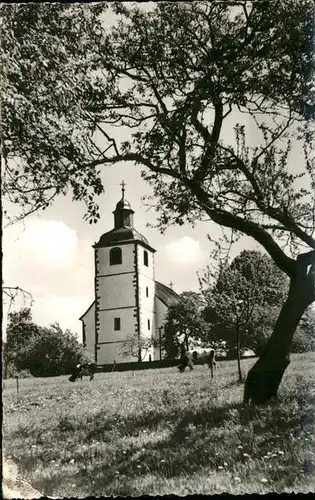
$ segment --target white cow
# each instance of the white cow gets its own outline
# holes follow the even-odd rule
[[[178,368],[181,373],[184,372],[186,367],[189,366],[190,370],[193,370],[193,365],[202,365],[207,364],[211,372],[211,376],[213,379],[213,368],[216,368],[215,351],[213,348],[199,352],[195,350],[192,352],[187,352],[181,359],[181,363]]]

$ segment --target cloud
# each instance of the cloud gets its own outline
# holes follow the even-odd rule
[[[63,328],[68,328],[79,333],[81,329],[81,323],[78,319],[91,303],[93,296],[93,275],[94,271],[93,252],[90,241],[79,240],[76,231],[69,227],[61,221],[55,220],[45,220],[30,216],[23,224],[16,224],[5,229],[3,233],[3,278],[6,286],[18,286],[32,294],[34,300],[33,311],[34,321],[42,325],[47,325],[57,320]],[[23,307],[29,307],[29,300],[24,301],[23,295],[19,293],[14,304],[11,304],[11,310],[17,310]],[[4,305],[4,317],[5,323],[10,304],[8,298]]]
[[[19,224],[10,227],[4,230],[3,237],[3,273],[6,284],[14,285],[13,284],[23,287],[31,287],[39,293],[46,291],[55,283],[59,282],[59,288],[61,279],[66,278],[67,272],[71,272],[74,277],[73,267],[80,256],[81,251],[76,232],[61,221],[47,221],[36,218],[30,218],[25,225]]]
[[[36,323],[43,326],[47,326],[56,320],[59,323],[62,329],[69,329],[74,333],[79,334],[79,339],[81,340],[82,325],[79,319],[92,302],[88,298],[75,296],[70,297],[68,296],[64,297],[61,295],[48,294],[39,298],[35,301],[33,309],[32,308],[33,319]]]
[[[202,253],[200,242],[190,237],[186,236],[174,241],[165,247],[167,257],[171,262],[181,264],[188,264],[196,262],[201,257]]]
[[[62,221],[47,221],[33,218],[29,220],[27,225],[24,231],[20,229],[19,234],[14,240],[19,243],[19,247],[22,251],[22,255],[35,260],[40,264],[45,263],[57,268],[69,266],[74,256],[77,245],[77,238],[76,231],[67,227]],[[9,244],[12,243],[12,232],[8,239]]]

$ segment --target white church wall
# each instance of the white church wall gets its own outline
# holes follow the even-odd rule
[[[116,363],[129,362],[135,362],[138,360],[134,357],[130,356],[124,356],[120,353],[121,343],[105,343],[107,344],[102,344],[98,346],[98,353],[97,355],[98,359],[97,364],[110,364],[116,362]]]
[[[98,276],[105,275],[111,275],[121,273],[134,271],[134,250],[135,244],[121,245],[117,244],[110,247],[100,248],[95,248],[96,254],[96,272]],[[110,265],[109,256],[111,249],[117,247],[121,248],[122,252],[122,263],[120,264]]]
[[[82,317],[82,321],[85,334],[85,349],[94,361],[95,355],[95,302],[91,306]]]
[[[98,342],[113,342],[123,340],[130,335],[135,334],[136,316],[136,308],[132,307],[131,308],[110,310],[111,311],[99,311],[98,317],[99,323],[99,333]],[[120,330],[114,330],[114,318],[120,318]]]
[[[138,245],[137,252],[137,265],[138,273],[139,295],[140,321],[140,331],[142,336],[146,338],[151,338],[154,333],[155,325],[154,302],[155,291],[154,272],[154,253],[141,245]],[[144,254],[146,252],[148,260],[146,266]],[[147,353],[146,359],[150,353],[153,357],[153,352]]]
[[[109,247],[97,249],[96,256],[96,268],[97,272],[96,285],[97,307],[97,318],[98,342],[114,342],[126,339],[127,336],[135,333],[136,317],[136,286],[135,263],[135,244],[131,244],[125,245],[114,245]],[[122,251],[122,263],[117,265],[110,265],[109,260],[109,255],[111,248],[120,247]],[[114,350],[109,352],[111,357],[114,351],[116,362],[123,361],[123,357],[116,351],[117,344]],[[103,360],[100,361],[98,349],[98,363],[104,364],[106,361],[104,357],[108,358],[108,363],[112,363],[112,357],[110,360],[102,347],[102,352],[104,352]],[[120,330],[114,330],[114,318],[120,318]],[[113,346],[116,344],[107,344]]]
[[[98,306],[99,310],[106,309],[135,306],[136,305],[135,292],[135,286],[134,282],[135,278],[135,273],[129,274],[120,274],[115,276],[99,277],[97,279],[97,286]]]
[[[153,252],[138,244],[137,255],[137,265],[139,274],[146,276],[154,280],[155,269],[154,268],[154,252]],[[144,263],[144,252],[147,252],[148,256],[148,265],[147,267]]]
[[[143,275],[139,275],[139,297],[140,319],[140,328],[141,334],[145,337],[151,338],[154,331],[155,325],[154,303],[155,289],[155,284],[153,280]],[[148,320],[151,323],[148,326]]]
[[[95,342],[93,345],[89,344],[89,345],[87,344],[85,348],[85,350],[89,355],[92,361],[94,362],[95,360]]]
[[[154,350],[155,349],[151,348],[147,351],[142,353],[142,361],[149,361],[150,359],[150,355],[151,357],[152,362],[155,358],[154,357]]]

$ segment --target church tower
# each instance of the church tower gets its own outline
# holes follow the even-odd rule
[[[133,220],[134,211],[125,197],[125,185],[123,180],[122,185],[122,196],[114,211],[114,228],[101,236],[98,242],[93,246],[95,254],[95,302],[90,314],[96,315],[93,319],[95,332],[94,350],[95,362],[99,364],[107,364],[138,360],[133,356],[125,357],[121,352],[122,342],[127,338],[133,336],[140,336],[144,338],[155,336],[155,299],[154,250],[149,244],[146,238],[135,230]],[[145,360],[154,356],[153,350],[146,355]]]

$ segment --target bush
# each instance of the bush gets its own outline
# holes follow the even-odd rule
[[[3,362],[4,378],[8,378],[17,374],[24,374],[29,373],[33,376],[56,376],[70,373],[76,364],[88,361],[90,360],[88,355],[72,333],[69,330],[63,331],[57,322],[47,327],[41,327],[33,323],[30,311],[29,309],[22,309],[21,311],[10,314],[7,332],[7,341],[3,346]]]
[[[20,378],[28,378],[32,377],[32,375],[29,370],[21,370],[17,369],[14,363],[9,363],[6,367],[4,362],[3,364],[2,362],[2,377],[5,379],[13,378],[13,377],[17,376]]]
[[[292,353],[299,353],[315,351],[315,343],[314,338],[311,337],[301,330],[298,330],[295,335],[292,343],[291,350]]]
[[[41,376],[41,377],[62,375],[71,373],[77,364],[90,361],[88,354],[84,350],[75,337],[68,329],[64,333],[57,322],[48,328],[42,328],[40,336],[35,338],[30,344],[28,351],[28,356],[24,364],[25,368],[28,368],[33,376]]]
[[[291,348],[291,352],[300,353],[314,351],[315,349],[315,310],[311,305],[305,312],[302,317],[296,332],[294,336]]]

